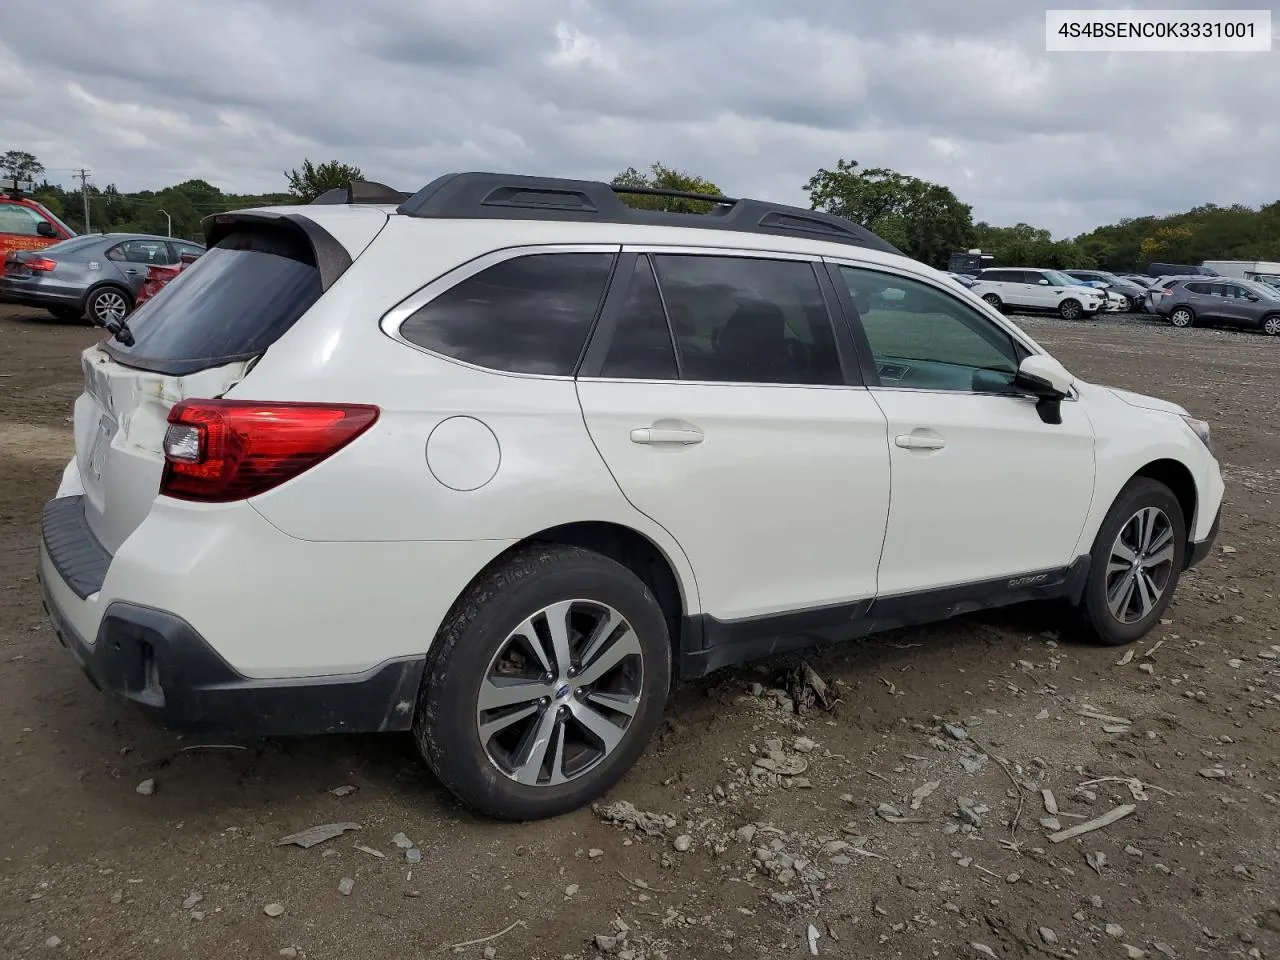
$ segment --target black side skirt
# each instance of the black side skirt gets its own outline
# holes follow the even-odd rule
[[[922,625],[969,613],[1030,601],[1062,599],[1078,604],[1084,588],[1090,562],[1088,555],[1077,558],[1070,566],[1006,578],[781,614],[730,621],[720,620],[707,614],[683,618],[679,677],[691,680],[723,667],[817,645],[841,642],[904,626]]]

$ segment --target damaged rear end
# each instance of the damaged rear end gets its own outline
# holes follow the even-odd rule
[[[249,679],[227,663],[186,620],[154,607],[154,597],[183,597],[212,585],[193,582],[214,564],[249,569],[255,554],[288,563],[269,526],[243,502],[333,454],[377,420],[377,408],[348,405],[257,403],[224,399],[280,337],[299,323],[387,223],[386,211],[365,207],[328,216],[324,227],[294,208],[223,214],[206,221],[207,252],[164,286],[129,318],[126,326],[81,354],[84,388],[74,405],[75,456],[65,469],[57,494],[44,508],[38,577],[56,632],[97,686],[147,707],[175,727],[251,732],[260,726],[284,733],[306,716],[306,732],[338,715],[323,687],[309,687],[292,701],[267,679]],[[392,674],[361,679],[379,688],[378,704],[417,679]],[[219,559],[218,550],[232,538],[249,560]],[[357,718],[355,725],[383,729],[386,717]],[[217,523],[201,522],[218,510]]]

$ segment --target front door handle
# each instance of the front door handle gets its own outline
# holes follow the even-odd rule
[[[911,434],[898,435],[895,439],[896,446],[906,449],[923,450],[935,450],[945,448],[945,441],[942,437]]]
[[[642,444],[680,444],[684,445],[700,443],[703,439],[703,434],[695,429],[680,429],[649,427],[633,429],[630,433],[630,438],[633,443]]]

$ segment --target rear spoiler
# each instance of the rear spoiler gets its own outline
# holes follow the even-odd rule
[[[316,222],[300,213],[286,213],[247,210],[215,214],[201,220],[207,250],[211,250],[223,239],[236,231],[276,231],[288,234],[303,241],[310,247],[321,278],[322,289],[327,291],[351,265],[353,261],[346,247]]]

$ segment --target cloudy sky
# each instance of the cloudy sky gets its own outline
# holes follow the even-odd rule
[[[1045,54],[1044,7],[1021,0],[910,0],[877,5],[839,0],[209,0],[59,0],[5,25],[0,37],[0,148],[35,152],[55,179],[69,182],[69,168],[86,166],[99,186],[152,189],[197,176],[237,193],[284,189],[283,171],[307,157],[359,163],[366,175],[411,191],[444,171],[478,169],[608,178],[624,167],[660,161],[709,178],[729,193],[805,204],[803,184],[814,171],[844,157],[945,183],[990,223],[1033,222],[1066,236],[1125,216],[1171,212],[1206,202],[1255,204],[1280,200],[1280,54]],[[1163,0],[1150,7],[1216,6]]]

